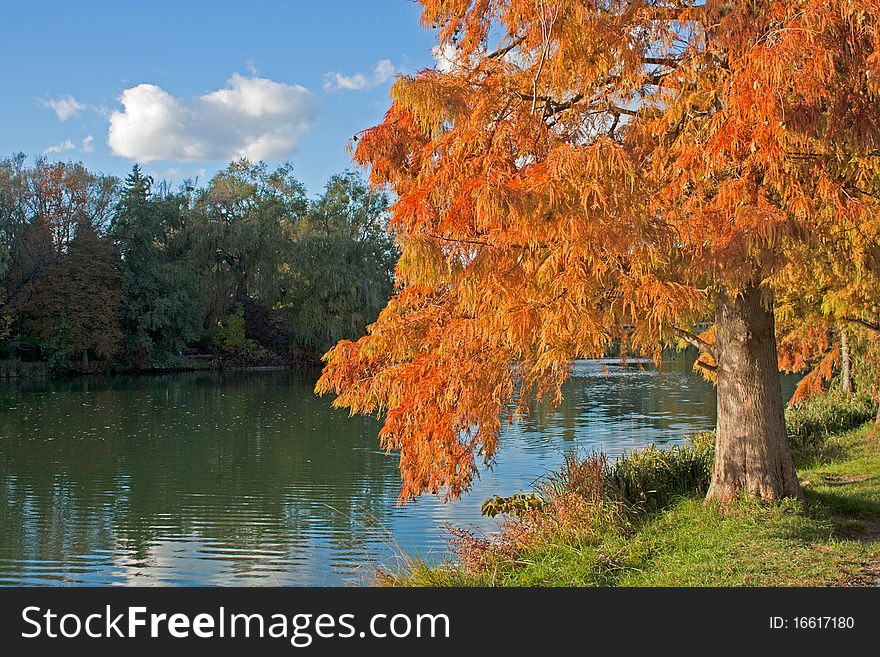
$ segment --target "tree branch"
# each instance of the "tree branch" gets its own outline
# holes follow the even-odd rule
[[[695,364],[702,369],[707,370],[705,371],[713,373],[717,372],[717,367],[701,361],[697,360]]]
[[[880,333],[880,325],[869,322],[861,319],[855,318],[844,317],[840,319],[843,321],[857,324],[871,331],[876,333]]]
[[[510,44],[499,48],[486,56],[486,59],[493,59],[502,57],[524,42],[525,35],[515,38]]]
[[[710,355],[717,360],[715,347],[703,340],[695,334],[689,331],[674,326],[670,329],[675,336],[693,346],[700,351]]]
[[[680,60],[676,58],[671,58],[665,57],[661,58],[655,57],[643,57],[641,61],[645,64],[654,65],[659,65],[671,67],[676,67],[680,62]]]
[[[487,242],[473,239],[461,238],[452,238],[434,234],[432,233],[425,233],[426,236],[436,240],[439,240],[455,244],[463,243],[473,245],[491,247],[492,245]]]

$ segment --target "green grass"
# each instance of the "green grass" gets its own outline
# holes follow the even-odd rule
[[[825,443],[828,437],[860,425],[873,417],[877,410],[873,396],[865,393],[848,395],[835,387],[822,394],[809,398],[795,407],[788,407],[785,412],[786,423],[790,441],[796,452],[813,449]]]
[[[837,540],[834,525],[828,518],[801,512],[797,504],[787,503],[774,507],[743,503],[723,514],[716,505],[706,505],[700,500],[685,500],[676,505],[654,522],[647,524],[633,539],[645,545],[650,555],[638,570],[627,572],[616,584],[623,586],[814,586],[843,584],[855,576],[858,565],[871,559],[872,548],[861,542]]]
[[[872,437],[868,426],[830,434],[797,451],[800,476],[807,500],[804,507],[792,500],[774,506],[743,500],[723,509],[703,501],[699,472],[689,454],[701,454],[702,445],[659,462],[668,474],[648,481],[672,482],[660,510],[642,510],[630,500],[622,502],[614,485],[604,494],[607,501],[575,507],[584,513],[583,531],[572,529],[571,523],[554,518],[553,522],[540,521],[540,529],[521,541],[515,531],[513,540],[497,545],[474,539],[458,544],[460,560],[438,566],[410,558],[399,573],[382,575],[382,583],[399,586],[831,586],[876,583],[880,558],[880,439]],[[645,463],[657,459],[657,455],[636,455],[632,464],[617,465],[617,471],[642,471]],[[671,492],[683,482],[693,481],[697,488],[679,495]],[[686,464],[686,478],[669,463]],[[568,505],[561,505],[562,512],[570,513]]]

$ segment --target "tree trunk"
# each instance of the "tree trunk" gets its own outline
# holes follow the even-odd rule
[[[844,393],[851,394],[852,390],[850,359],[850,355],[847,332],[843,327],[840,331],[841,351],[841,373],[842,389]]]
[[[785,424],[777,360],[777,349],[773,311],[764,305],[760,288],[751,284],[735,299],[722,297],[718,305],[716,319],[716,345],[718,414],[714,472],[707,498],[726,502],[744,495],[772,501],[791,496],[804,499],[794,469]]]
[[[81,367],[84,372],[87,371],[89,365],[88,350],[86,349],[82,352]]]

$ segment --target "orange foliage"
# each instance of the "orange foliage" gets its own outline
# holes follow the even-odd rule
[[[784,334],[779,343],[779,368],[783,371],[799,373],[806,373],[797,386],[789,403],[795,405],[808,398],[823,391],[826,383],[831,381],[840,363],[841,354],[839,345],[832,342],[831,328],[826,320],[814,318],[802,318],[794,329]]]
[[[439,42],[452,61],[396,82],[384,122],[360,134],[354,160],[369,167],[374,185],[391,185],[396,195],[392,223],[402,254],[397,271],[398,292],[364,338],[331,349],[317,391],[336,393],[336,404],[357,413],[383,413],[382,446],[400,452],[403,500],[427,491],[459,495],[478,472],[477,457],[491,463],[504,420],[516,418],[536,396],[558,399],[572,359],[601,354],[612,339],[652,354],[713,312],[718,295],[762,283],[769,301],[792,258],[808,259],[816,231],[835,221],[858,222],[872,209],[863,185],[880,151],[880,0],[752,0],[748,2],[512,0],[422,0],[424,24],[438,29]]]

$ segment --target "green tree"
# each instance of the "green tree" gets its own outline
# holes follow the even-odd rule
[[[19,153],[0,161],[0,279],[5,276],[15,256],[15,249],[29,221],[30,191],[24,153]]]
[[[123,338],[122,317],[124,298],[122,277],[117,266],[117,256],[110,240],[103,238],[90,226],[81,225],[70,243],[67,253],[45,269],[33,284],[33,288],[22,308],[23,323],[26,331],[40,339],[44,354],[54,366],[72,367],[76,358],[80,360],[84,369],[89,367],[90,354],[106,364],[119,350]]]
[[[111,227],[111,233],[121,257],[120,265],[126,297],[124,312],[125,339],[124,362],[130,366],[162,367],[173,364],[184,348],[200,336],[204,323],[204,305],[195,266],[185,249],[176,249],[172,242],[181,223],[180,215],[185,209],[183,199],[171,193],[157,198],[152,192],[153,179],[143,174],[139,166],[135,165],[126,179]]]
[[[38,158],[33,166],[28,166],[24,154],[20,153],[0,161],[0,336],[4,337],[4,354],[35,356],[37,339],[21,329],[21,310],[28,305],[36,282],[46,268],[67,252],[72,241],[82,227],[100,231],[106,224],[115,201],[117,180],[111,176],[92,173],[79,163],[51,163],[43,158]]]
[[[224,316],[233,305],[246,298],[256,300],[269,307],[282,303],[287,290],[285,264],[292,254],[294,226],[306,216],[308,203],[303,185],[293,177],[291,165],[285,164],[271,172],[264,163],[255,164],[240,159],[216,175],[205,190],[198,193],[192,222],[193,246],[202,267],[204,290],[208,298],[210,322],[214,323]]]
[[[392,239],[387,232],[389,198],[385,193],[373,191],[355,172],[345,172],[331,177],[322,196],[311,205],[307,222],[302,226],[291,265],[295,279],[291,302],[293,309],[293,326],[299,342],[305,347],[321,354],[339,339],[354,339],[363,335],[366,326],[374,321],[390,297],[393,290],[393,271],[397,256]]]

